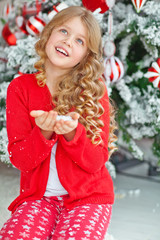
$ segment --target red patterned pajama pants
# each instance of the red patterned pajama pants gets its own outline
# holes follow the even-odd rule
[[[20,205],[8,221],[4,225],[0,232],[0,240],[103,240],[109,224],[111,216],[112,205],[108,204],[87,204],[76,207],[69,211],[68,212],[64,206],[64,199],[68,196],[63,196],[59,197],[44,197],[40,200],[31,201],[25,202]]]

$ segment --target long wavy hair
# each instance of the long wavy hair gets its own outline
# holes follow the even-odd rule
[[[98,23],[91,12],[83,7],[76,6],[72,6],[63,10],[56,14],[52,20],[46,25],[41,34],[40,39],[35,45],[36,52],[40,57],[39,61],[35,62],[35,67],[39,72],[36,76],[38,85],[42,87],[46,84],[45,67],[45,62],[47,58],[45,51],[46,44],[51,34],[53,29],[59,27],[72,18],[79,16],[82,22],[86,28],[88,32],[87,40],[88,52],[82,61],[71,69],[64,75],[60,79],[57,83],[56,89],[57,89],[53,97],[53,100],[56,106],[55,109],[59,114],[64,115],[68,113],[71,109],[75,111],[80,114],[79,122],[83,124],[86,129],[87,135],[91,140],[93,144],[100,144],[102,140],[100,134],[104,125],[103,121],[99,118],[104,114],[104,110],[99,100],[103,97],[105,89],[104,82],[99,80],[104,72],[102,52],[101,31]],[[112,143],[116,140],[116,136],[114,133],[116,126],[114,116],[113,106],[110,103],[110,124],[109,149],[109,153],[113,152],[115,148]]]

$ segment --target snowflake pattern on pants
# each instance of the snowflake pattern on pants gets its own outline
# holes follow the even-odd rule
[[[64,201],[67,197],[67,195],[57,197],[44,197],[40,200],[30,201],[22,203],[12,215],[10,219],[6,222],[0,232],[0,240],[66,240],[103,240],[109,224],[111,216],[112,205],[108,204],[89,204],[81,205],[76,207],[71,210],[67,210],[64,206]]]

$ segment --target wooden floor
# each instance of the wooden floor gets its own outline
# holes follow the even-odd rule
[[[112,220],[109,229],[109,234],[113,236],[115,240],[160,240],[160,183],[144,180],[137,178],[129,177],[122,175],[118,174],[114,182],[116,197],[115,203],[113,207]],[[17,196],[18,192],[19,178],[19,172],[15,169],[6,167],[6,165],[0,163],[0,228],[10,215],[10,214],[7,210],[9,203]],[[144,165],[133,167],[127,170],[128,173],[145,175],[146,169],[145,163]]]

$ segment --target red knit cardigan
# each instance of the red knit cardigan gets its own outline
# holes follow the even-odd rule
[[[104,143],[97,146],[92,144],[89,138],[86,137],[86,131],[83,125],[78,123],[75,136],[73,140],[68,143],[63,136],[54,134],[52,140],[47,140],[41,133],[40,129],[35,123],[35,119],[29,115],[31,110],[41,110],[48,111],[54,108],[51,95],[47,86],[41,87],[38,86],[35,74],[26,74],[11,81],[7,91],[7,99],[6,104],[7,108],[7,131],[9,143],[8,148],[10,160],[15,167],[20,170],[21,174],[20,187],[20,195],[12,202],[8,208],[10,211],[14,212],[19,205],[25,201],[40,199],[42,198],[45,192],[48,178],[51,152],[53,146],[57,141],[56,162],[57,170],[60,182],[69,194],[69,198],[65,202],[66,209],[71,209],[75,206],[87,203],[99,203],[97,204],[108,203],[113,204],[114,200],[113,182],[111,177],[105,166],[105,163],[108,159],[109,116],[109,102],[106,90],[104,97],[100,101],[105,111],[105,112],[101,118],[104,121],[105,125],[102,130],[101,136]]]

